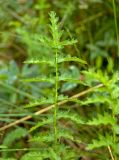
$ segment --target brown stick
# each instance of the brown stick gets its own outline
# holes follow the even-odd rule
[[[112,152],[111,148],[112,147],[108,146],[108,151],[109,149],[110,156],[112,160],[115,160],[113,155]]]
[[[84,95],[93,91],[98,88],[100,88],[104,86],[103,84],[100,84],[96,86],[88,89],[77,94],[76,94],[68,99],[66,100],[64,100],[58,103],[58,105],[61,105],[66,103],[70,100],[76,98],[78,98]],[[23,122],[32,118],[32,116],[28,115],[30,116],[27,116],[17,120],[16,121],[9,124],[0,128],[0,131],[3,131],[11,127],[19,124]],[[54,103],[53,105],[51,105],[46,108],[40,110],[34,113],[34,115],[39,115],[45,112],[46,112],[54,107]]]

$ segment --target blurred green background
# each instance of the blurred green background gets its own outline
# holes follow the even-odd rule
[[[29,65],[22,62],[31,57],[38,57],[50,55],[49,50],[40,45],[35,38],[34,34],[41,35],[49,35],[49,29],[48,25],[49,21],[49,11],[55,11],[61,22],[60,27],[65,30],[63,37],[68,39],[74,37],[79,41],[72,47],[69,46],[63,49],[64,53],[81,58],[87,62],[87,66],[74,65],[73,63],[67,63],[66,65],[62,65],[62,72],[74,76],[78,77],[83,80],[81,73],[82,70],[88,70],[89,68],[93,68],[96,70],[100,69],[101,70],[109,75],[111,75],[118,70],[119,63],[118,62],[118,51],[117,36],[115,28],[114,11],[112,0],[0,0],[0,122],[0,127],[26,115],[32,114],[33,111],[37,111],[39,108],[26,109],[22,106],[34,100],[48,95],[52,96],[52,93],[50,91],[51,85],[42,83],[24,83],[21,79],[25,77],[32,77],[44,73],[48,75],[50,71],[46,66]],[[60,92],[65,94],[72,95],[80,91],[85,88],[76,84],[64,83],[61,88]],[[37,122],[30,120],[20,126],[21,128],[23,127],[27,129]],[[30,147],[25,144],[26,139],[21,141],[13,148],[22,147],[20,148],[26,147],[24,148]],[[116,4],[117,24],[119,21],[119,0],[116,0]],[[13,155],[17,159],[22,156],[23,152],[19,151],[20,152],[14,152]],[[0,142],[4,142],[4,138],[9,130],[1,133],[1,137]],[[1,156],[6,157],[11,157],[11,154],[7,152],[1,154]],[[26,134],[25,130],[20,132]]]

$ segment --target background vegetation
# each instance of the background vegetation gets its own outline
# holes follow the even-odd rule
[[[1,160],[79,160],[118,160],[119,158],[119,84],[119,76],[118,72],[119,66],[119,40],[118,36],[119,8],[119,0],[38,0],[0,0],[0,128],[0,154]]]

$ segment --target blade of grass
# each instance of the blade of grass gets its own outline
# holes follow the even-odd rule
[[[117,52],[119,58],[119,41],[118,30],[117,19],[116,6],[115,0],[112,0],[113,6],[114,17],[115,27],[116,34],[117,40]]]

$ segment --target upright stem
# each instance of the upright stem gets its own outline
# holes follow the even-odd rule
[[[117,20],[116,7],[115,0],[112,0],[113,6],[114,18],[115,24],[115,28],[117,39],[117,44],[118,50],[117,48],[118,54],[118,58],[119,56],[119,42],[118,29]]]
[[[116,143],[116,133],[114,129],[113,130],[113,139],[115,145]],[[115,118],[114,108],[112,108],[112,117]],[[116,160],[117,159],[115,154],[114,156],[114,160]]]
[[[116,7],[115,0],[112,0],[113,6],[114,17],[115,27],[116,34],[117,40],[117,54],[119,58],[119,42],[118,29],[117,20]],[[110,147],[108,147],[110,154],[111,154],[112,160],[116,160],[116,154],[113,158],[112,152]],[[116,142],[116,134],[114,130],[113,131],[113,135],[114,145]],[[115,118],[114,109],[112,111],[112,117]],[[118,60],[117,63],[119,62]]]
[[[54,138],[55,146],[57,143],[57,117],[58,103],[58,82],[59,78],[58,71],[58,51],[56,48],[55,55],[55,102],[54,115]]]

